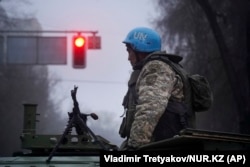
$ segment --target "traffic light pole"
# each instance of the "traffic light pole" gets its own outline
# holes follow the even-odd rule
[[[74,34],[72,33],[76,34],[75,33],[79,34],[80,33],[87,34],[91,34],[95,35],[99,32],[97,31],[85,31],[79,30],[81,31],[73,30],[36,30],[38,31],[34,30],[26,30],[22,31],[14,30],[0,30],[0,33],[61,33],[70,34],[68,33]]]
[[[62,35],[66,40],[66,47],[67,45],[67,39],[72,35],[73,43],[72,47],[73,53],[73,68],[85,68],[86,64],[86,55],[88,49],[101,49],[101,38],[98,34],[98,31],[66,30],[7,30],[0,30],[0,65],[10,63],[15,64],[25,64],[23,63],[38,64],[43,61],[38,62],[37,60],[44,60],[36,58],[45,52],[38,52],[40,51],[39,47],[45,46],[41,44],[45,41],[39,39],[46,39],[49,44],[57,48],[62,45]],[[14,50],[7,46],[8,40],[13,41],[8,43],[8,45],[12,45],[19,48],[19,50],[24,50],[28,53],[33,53],[34,49],[37,54],[26,54],[30,56],[25,59],[20,60],[14,58],[23,56],[18,52],[10,52]],[[66,61],[62,61],[56,57],[57,53],[53,49],[50,56],[44,56],[47,64],[55,64],[55,62],[60,62],[57,64],[65,64]],[[17,45],[18,42],[24,40],[29,43],[34,42],[31,40],[35,40],[36,45],[34,45],[35,49],[30,46]],[[84,41],[84,45],[78,46],[74,44],[76,39],[81,39]],[[61,57],[66,57],[67,55],[66,51],[64,52],[59,54],[66,55]],[[7,56],[12,58],[12,62],[10,61],[8,62]],[[87,37],[83,37],[86,33]],[[37,37],[35,38],[29,38],[31,37]],[[60,35],[55,35],[59,33]],[[54,36],[59,36],[55,38]],[[12,42],[16,40],[17,42]],[[30,52],[27,51],[28,48]],[[31,57],[32,59],[27,59]],[[34,59],[35,61],[31,61]]]

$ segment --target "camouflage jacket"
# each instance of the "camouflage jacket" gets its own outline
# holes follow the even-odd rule
[[[167,64],[159,60],[154,60],[149,62],[143,67],[137,80],[135,89],[138,95],[138,99],[136,107],[136,111],[134,116],[134,120],[131,127],[128,143],[129,146],[136,147],[149,143],[152,139],[152,135],[155,128],[160,118],[163,114],[168,104],[170,97],[173,96],[181,101],[184,97],[183,96],[183,84],[180,76],[175,73],[171,67]]]

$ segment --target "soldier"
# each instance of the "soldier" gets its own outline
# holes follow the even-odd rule
[[[123,119],[119,132],[121,136],[126,139],[121,146],[120,150],[132,150],[149,143],[172,137],[177,134],[179,131],[187,126],[187,107],[184,102],[183,86],[183,82],[181,78],[171,67],[171,66],[155,57],[159,56],[159,57],[163,56],[176,63],[180,62],[182,58],[178,56],[170,55],[166,54],[166,52],[161,52],[161,39],[158,33],[151,29],[144,27],[139,27],[130,31],[123,42],[126,46],[128,54],[128,59],[132,65],[133,71],[128,82],[128,90],[123,101],[123,105],[125,109],[125,116]],[[150,58],[154,56],[154,60]]]

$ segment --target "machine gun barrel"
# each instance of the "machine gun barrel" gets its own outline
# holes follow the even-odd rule
[[[73,109],[73,113],[74,111],[77,112],[77,114],[80,114],[79,105],[76,98],[76,95],[78,87],[75,86],[73,90],[71,90],[71,95],[73,102],[74,108]]]

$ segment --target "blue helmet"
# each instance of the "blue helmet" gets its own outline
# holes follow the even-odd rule
[[[160,51],[161,49],[161,39],[158,33],[153,30],[149,28],[143,27],[139,27],[130,31],[127,36],[123,43],[128,44],[130,44],[133,50],[141,52],[149,52]]]

